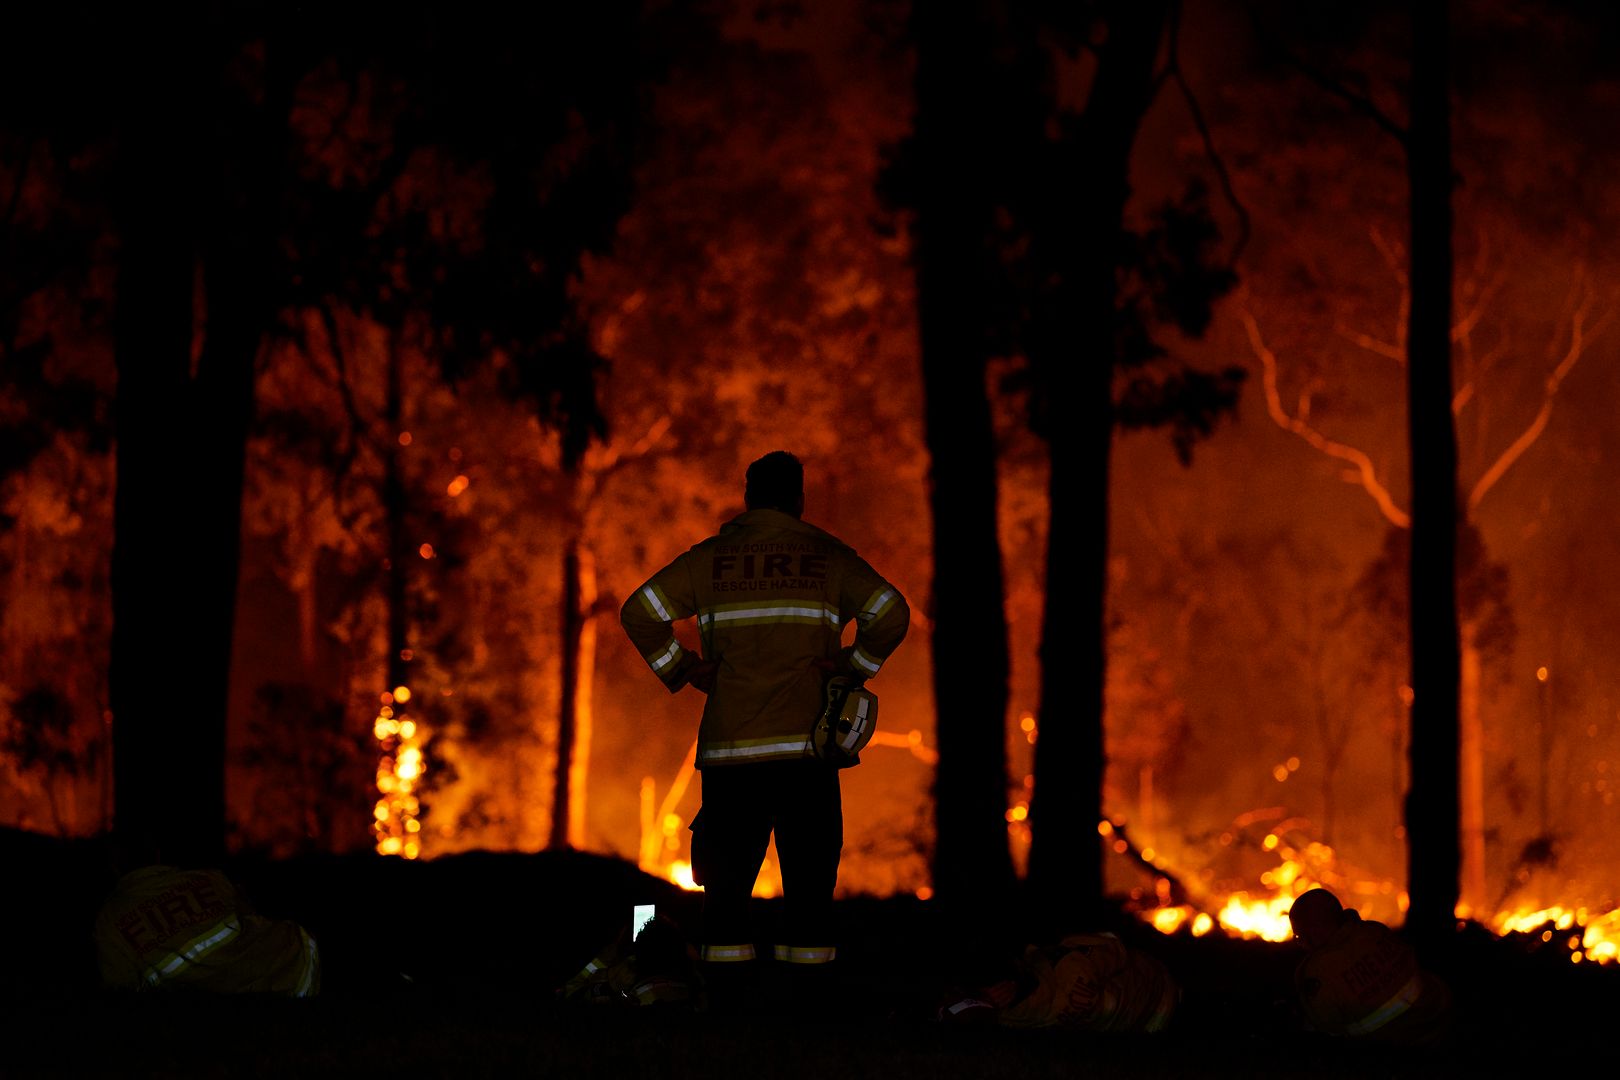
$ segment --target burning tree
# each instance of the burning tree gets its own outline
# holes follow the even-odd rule
[[[1413,384],[1409,418],[1414,469],[1437,453],[1433,466],[1452,479],[1413,481],[1409,503],[1389,479],[1388,466],[1366,448],[1377,435],[1329,434],[1325,414],[1343,418],[1329,384],[1314,362],[1285,399],[1277,343],[1248,302],[1239,310],[1248,344],[1261,369],[1267,414],[1276,425],[1342,465],[1346,479],[1367,493],[1393,532],[1382,554],[1364,577],[1361,595],[1371,610],[1410,624],[1410,640],[1427,644],[1446,640],[1443,612],[1455,612],[1457,738],[1446,735],[1446,678],[1426,692],[1415,682],[1404,691],[1414,703],[1413,790],[1437,782],[1430,795],[1415,795],[1413,809],[1454,819],[1460,810],[1460,910],[1483,915],[1487,907],[1483,689],[1511,652],[1513,632],[1505,567],[1490,557],[1479,511],[1486,497],[1545,432],[1560,387],[1607,319],[1607,306],[1591,283],[1579,255],[1563,271],[1569,290],[1556,321],[1531,332],[1546,334],[1548,357],[1531,412],[1506,420],[1508,395],[1524,395],[1524,332],[1537,321],[1509,312],[1510,261],[1532,258],[1527,233],[1507,209],[1491,206],[1493,176],[1480,161],[1464,159],[1485,181],[1484,193],[1462,201],[1464,220],[1474,220],[1474,251],[1455,287],[1459,307],[1451,314],[1450,167],[1445,68],[1419,74],[1411,127],[1400,126],[1369,96],[1297,59],[1293,63],[1396,139],[1412,176],[1412,246],[1391,240],[1381,226],[1366,230],[1392,282],[1396,315],[1388,332],[1369,331],[1344,303],[1333,316],[1338,336],[1363,355],[1386,359]],[[1422,917],[1431,931],[1449,926],[1456,895],[1447,903],[1446,862],[1425,847],[1443,827],[1432,818],[1412,825],[1413,861],[1434,875],[1411,887],[1428,893],[1439,910]],[[1439,64],[1446,25],[1442,8],[1418,18],[1413,54],[1421,63]],[[1425,499],[1435,516],[1430,539],[1449,554],[1441,563],[1409,545],[1414,516],[1409,507]],[[1455,577],[1455,600],[1426,593],[1417,583],[1437,589]],[[1456,469],[1453,428],[1462,434],[1462,486]],[[1314,257],[1306,256],[1307,275],[1323,274]],[[1448,794],[1447,774],[1457,776],[1457,799]],[[1449,376],[1451,351],[1457,355],[1457,384]],[[1429,727],[1422,715],[1439,715],[1439,729]],[[1402,588],[1417,588],[1410,607]],[[1414,671],[1431,662],[1414,655]],[[1459,520],[1447,525],[1453,504]],[[1445,227],[1437,238],[1424,230]]]
[[[888,179],[892,197],[916,209],[915,269],[933,526],[933,580],[929,610],[940,756],[935,792],[936,837],[934,878],[941,900],[969,921],[1005,909],[1011,900],[1013,874],[1003,818],[1006,808],[1005,727],[1009,670],[993,429],[986,382],[990,357],[1007,349],[1006,291],[996,275],[996,208],[1005,198],[997,134],[1006,117],[1006,78],[992,60],[992,42],[999,31],[985,5],[950,7],[918,4],[912,10],[912,30],[916,45],[916,118],[909,144]]]
[[[1182,460],[1234,404],[1243,373],[1235,367],[1212,373],[1177,362],[1155,336],[1167,331],[1197,338],[1208,326],[1214,302],[1236,282],[1230,266],[1215,249],[1219,235],[1198,182],[1136,223],[1128,215],[1132,149],[1148,109],[1164,82],[1176,80],[1208,145],[1198,108],[1177,66],[1178,6],[1120,4],[1052,13],[1046,29],[1075,52],[1096,56],[1090,89],[1079,107],[1063,99],[1054,55],[1024,68],[1039,80],[1037,122],[1018,148],[1028,185],[1015,188],[1011,209],[1030,239],[1025,274],[1029,312],[1019,335],[1033,389],[1030,422],[1049,446],[1047,557],[1041,647],[1040,739],[1036,746],[1030,865],[1031,894],[1042,918],[1071,927],[1096,917],[1103,900],[1101,852],[1092,836],[1103,824],[1109,478],[1113,436],[1116,428],[1170,426]],[[1157,66],[1168,33],[1167,66]],[[1034,46],[1038,21],[1022,48]]]

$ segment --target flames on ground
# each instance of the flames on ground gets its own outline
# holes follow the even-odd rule
[[[1103,820],[1097,828],[1108,851],[1131,862],[1150,883],[1131,889],[1127,905],[1140,919],[1165,935],[1223,933],[1231,937],[1280,942],[1293,938],[1288,913],[1297,896],[1315,887],[1330,888],[1348,908],[1394,923],[1407,910],[1408,896],[1395,882],[1348,864],[1332,846],[1309,838],[1307,820],[1288,816],[1282,807],[1268,807],[1241,814],[1218,836],[1217,847],[1272,864],[1254,874],[1252,888],[1201,888],[1195,883],[1203,876],[1150,847],[1137,848],[1122,821]],[[383,694],[373,733],[381,745],[373,828],[378,853],[413,859],[423,854],[420,834],[422,805],[415,792],[424,775],[425,732],[404,714],[411,692],[403,685]],[[1519,903],[1482,918],[1459,904],[1459,923],[1470,919],[1531,951],[1562,950],[1572,963],[1620,963],[1620,906]],[[640,784],[640,834],[637,862],[640,869],[689,891],[700,891],[687,850],[685,820],[676,810],[694,779],[695,740],[662,799],[658,799],[656,778],[645,775]],[[1029,846],[1028,793],[1034,777],[1025,776],[1022,794],[1006,812],[1009,845],[1021,867]],[[903,750],[929,766],[939,759],[919,729],[901,733],[877,732],[871,746]],[[767,899],[782,895],[782,881],[773,841],[756,882],[753,895]],[[932,888],[924,884],[911,890],[918,899],[930,899]],[[1033,744],[1034,725],[1026,719],[1021,732]],[[1270,824],[1256,839],[1251,825]]]
[[[1280,942],[1293,938],[1288,913],[1296,897],[1315,887],[1330,888],[1348,908],[1364,909],[1393,899],[1399,911],[1405,912],[1409,898],[1392,881],[1361,878],[1344,868],[1333,848],[1313,841],[1297,842],[1278,830],[1264,835],[1260,847],[1277,858],[1275,867],[1261,873],[1255,889],[1207,896],[1177,904],[1147,903],[1138,895],[1138,916],[1165,935],[1185,931],[1199,937],[1218,930],[1230,936]],[[1620,908],[1519,905],[1476,920],[1499,936],[1518,940],[1531,950],[1550,948],[1566,950],[1572,963],[1593,962],[1606,965],[1620,959]],[[1142,893],[1155,902],[1170,893],[1176,877],[1155,877],[1155,889]],[[1104,820],[1100,828],[1105,837],[1119,833],[1113,823]],[[1153,852],[1135,853],[1142,862],[1153,865]],[[1459,905],[1459,922],[1474,917]],[[1123,838],[1114,840],[1118,852],[1125,843]]]
[[[420,823],[421,803],[416,791],[426,771],[423,747],[427,736],[415,720],[404,715],[412,695],[408,687],[401,685],[380,695],[380,707],[372,731],[383,751],[376,770],[376,786],[380,796],[374,805],[372,830],[376,838],[376,852],[385,855],[396,855],[415,860],[421,854]]]

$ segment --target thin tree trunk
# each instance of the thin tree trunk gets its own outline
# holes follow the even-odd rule
[[[1476,918],[1488,915],[1486,875],[1484,760],[1484,736],[1480,696],[1483,660],[1475,638],[1475,626],[1465,622],[1461,627],[1459,714],[1460,807],[1461,867],[1460,898],[1471,910]]]
[[[409,689],[409,622],[409,565],[414,553],[407,521],[408,501],[404,478],[403,448],[397,436],[404,431],[403,402],[403,356],[397,333],[389,335],[385,414],[388,451],[385,467],[383,501],[388,543],[388,561],[386,586],[387,654],[386,673],[389,692],[403,686]],[[410,701],[398,702],[397,697],[393,705],[395,719],[404,720]]]
[[[1411,784],[1407,801],[1409,910],[1406,923],[1417,940],[1433,949],[1443,947],[1452,935],[1459,892],[1459,638],[1456,581],[1458,509],[1457,464],[1450,366],[1452,262],[1451,168],[1447,50],[1449,26],[1448,4],[1438,0],[1412,6],[1413,38],[1410,141],[1408,159],[1411,200],[1411,295],[1407,362],[1412,485],[1411,598],[1412,729],[1411,736]]]
[[[596,605],[598,600],[595,561],[592,551],[582,541],[578,554],[578,589],[581,617],[577,650],[574,725],[574,752],[569,771],[569,847],[584,849],[590,758],[593,729],[593,699],[597,636]]]
[[[573,770],[577,746],[582,642],[586,617],[583,602],[581,582],[581,542],[576,534],[568,539],[562,562],[563,586],[562,590],[560,684],[558,715],[557,754],[549,847],[557,849],[575,846],[574,830],[571,826],[573,807],[572,792],[574,781]]]
[[[414,658],[410,638],[410,567],[413,558],[419,557],[409,532],[408,499],[400,434],[405,430],[403,380],[404,357],[398,329],[388,333],[384,415],[386,448],[382,497],[387,546],[386,578],[384,583],[386,648],[384,701],[392,711],[392,719],[402,724],[408,719],[420,724],[411,714],[417,698],[411,683],[410,665]],[[391,847],[396,840],[399,847],[384,853],[416,858],[420,853],[420,834],[407,831],[414,814],[401,812],[397,804],[390,806],[390,817],[377,824],[386,827],[383,836]],[[394,758],[397,774],[402,748],[409,745],[401,735],[392,735],[382,742],[383,755]],[[416,791],[421,775],[411,777],[409,791]]]

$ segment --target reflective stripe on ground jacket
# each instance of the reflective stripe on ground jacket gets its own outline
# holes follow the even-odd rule
[[[777,509],[747,511],[724,525],[719,533],[684,552],[635,591],[621,607],[621,623],[646,662],[672,692],[684,686],[699,658],[719,663],[700,726],[696,764],[698,768],[813,756],[810,733],[824,705],[825,672],[814,663],[831,660],[839,670],[863,679],[874,677],[908,632],[910,612],[903,595],[838,538]],[[701,656],[679,644],[672,624],[695,616],[702,643]],[[845,648],[840,635],[852,620],[856,627],[854,642]]]
[[[180,987],[214,993],[251,992],[309,998],[320,991],[320,962],[315,940],[296,923],[255,915],[226,877],[216,871],[150,865],[122,877],[98,914],[94,934],[104,984],[113,989],[148,990]]]
[[[1352,1035],[1363,1035],[1376,1031],[1407,1011],[1420,996],[1422,985],[1421,975],[1414,975],[1397,993],[1365,1017],[1346,1026],[1346,1033]]]

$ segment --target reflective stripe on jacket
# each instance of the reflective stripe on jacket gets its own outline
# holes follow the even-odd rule
[[[104,985],[114,989],[149,990],[179,987],[217,993],[253,992],[298,997],[316,996],[320,987],[320,960],[315,940],[295,922],[270,919],[255,914],[224,875],[213,870],[187,870],[151,865],[124,875],[103,905],[93,931]]]
[[[1401,1041],[1424,1041],[1438,1034],[1450,1014],[1450,990],[1441,980],[1420,969],[1413,948],[1384,923],[1362,919],[1354,909],[1345,911],[1342,923],[1327,941],[1315,946],[1296,969],[1295,980],[1303,1013],[1309,1028],[1329,1034]]]
[[[704,658],[719,665],[702,715],[696,765],[700,767],[812,756],[809,735],[822,709],[826,672],[814,666],[817,660],[834,660],[839,670],[866,679],[875,675],[909,630],[910,610],[902,594],[838,538],[789,514],[761,508],[741,514],[658,572],[624,601],[620,621],[641,655],[672,693],[684,686],[698,657],[679,643],[672,628],[674,622],[696,616]],[[853,643],[842,646],[842,634],[852,622],[856,628]]]

